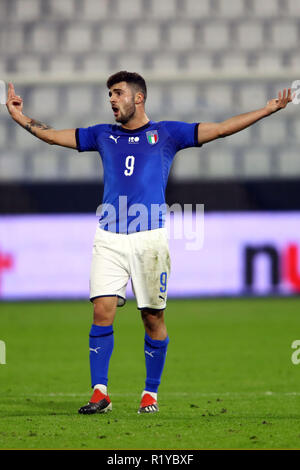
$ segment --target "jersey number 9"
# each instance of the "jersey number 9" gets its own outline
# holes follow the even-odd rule
[[[134,168],[135,157],[131,155],[126,157],[125,164],[126,170],[124,170],[125,177],[126,176],[131,176],[133,174]]]

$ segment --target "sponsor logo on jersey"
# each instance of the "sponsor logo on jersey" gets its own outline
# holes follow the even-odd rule
[[[110,135],[109,138],[113,140],[115,140],[113,141],[117,144],[119,142],[117,142],[120,137],[120,136],[115,137],[112,135]]]
[[[149,144],[153,145],[157,143],[159,138],[158,135],[158,131],[156,130],[152,131],[148,131],[146,132],[147,140]]]
[[[137,136],[135,137],[133,136],[128,138],[128,143],[131,144],[138,144],[139,142],[139,137]]]

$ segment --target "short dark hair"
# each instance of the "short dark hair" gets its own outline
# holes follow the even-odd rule
[[[146,83],[143,77],[137,73],[133,72],[124,71],[120,71],[110,76],[107,81],[107,86],[109,89],[115,84],[123,81],[134,86],[137,90],[142,92],[144,96],[144,101],[146,101],[147,95],[147,88]]]

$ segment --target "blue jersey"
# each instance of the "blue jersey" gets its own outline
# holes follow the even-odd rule
[[[175,121],[163,121],[159,122],[149,121],[145,126],[132,130],[126,129],[119,125],[107,124],[100,124],[86,128],[80,128],[76,129],[77,148],[79,152],[90,151],[98,151],[102,159],[104,174],[104,191],[102,204],[99,213],[99,223],[101,228],[118,233],[129,233],[160,228],[164,226],[166,212],[165,191],[171,165],[176,152],[186,148],[198,146],[198,122],[193,124]]]

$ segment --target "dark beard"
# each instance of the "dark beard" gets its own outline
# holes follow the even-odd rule
[[[136,110],[136,107],[133,101],[130,106],[130,108],[126,114],[124,115],[121,114],[119,118],[116,118],[116,122],[120,122],[122,124],[127,124],[134,115]]]

